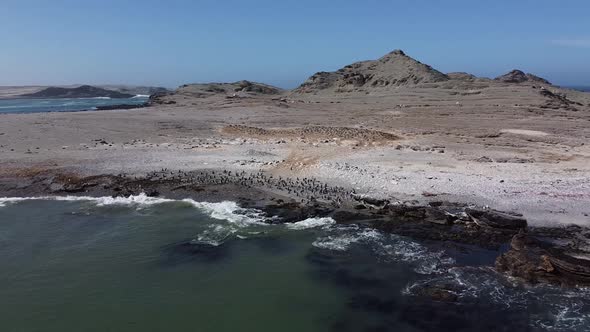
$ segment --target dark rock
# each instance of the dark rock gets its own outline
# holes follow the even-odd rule
[[[391,300],[383,299],[379,298],[379,297],[366,294],[359,294],[352,297],[347,305],[350,307],[357,310],[363,310],[369,312],[388,313],[392,313],[395,308],[395,301]]]
[[[455,290],[456,286],[449,284],[427,284],[414,291],[414,295],[425,297],[432,300],[442,302],[456,302],[458,299],[457,291]]]
[[[148,107],[149,105],[148,103],[144,103],[142,104],[138,104],[134,105],[128,104],[121,104],[113,105],[97,106],[96,105],[95,110],[103,111],[104,110],[115,110],[132,109],[136,109]]]
[[[490,158],[486,156],[483,156],[479,158],[475,160],[475,161],[483,163],[487,163],[492,162],[494,161]]]
[[[487,227],[504,229],[517,230],[522,229],[527,227],[527,223],[526,219],[520,217],[497,211],[491,210],[486,210],[466,209],[465,211],[478,226],[483,227]]]
[[[524,232],[521,232],[513,237],[510,250],[496,259],[496,269],[499,271],[521,279],[529,283],[546,283],[566,285],[570,285],[581,284],[586,285],[590,284],[590,260],[581,259],[568,255],[564,249],[555,246],[547,242],[542,241]]]
[[[566,94],[554,93],[546,89],[541,89],[540,94],[548,98],[545,104],[541,106],[542,108],[557,109],[565,109],[573,111],[579,111],[575,106],[583,106],[582,104],[573,101],[567,98]]]
[[[495,78],[496,81],[500,81],[506,83],[517,83],[532,82],[544,84],[551,85],[551,83],[545,79],[529,73],[525,74],[525,73],[519,70],[513,70],[508,73],[499,77]]]
[[[149,197],[157,197],[161,194],[156,190],[151,190],[146,193],[146,195]]]
[[[385,199],[379,199],[363,196],[355,196],[354,198],[355,200],[360,202],[371,207],[378,208],[382,208],[386,206],[390,203],[390,201]]]
[[[161,263],[166,266],[182,264],[183,263],[188,263],[196,260],[204,262],[211,263],[227,258],[229,254],[229,244],[224,242],[217,244],[191,240],[173,244],[163,247],[163,253],[164,255]]]
[[[453,217],[438,209],[425,209],[425,220],[432,223],[443,225],[449,225],[453,222]]]

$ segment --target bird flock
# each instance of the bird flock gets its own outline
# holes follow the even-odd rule
[[[349,201],[355,197],[356,193],[354,189],[350,190],[340,186],[330,186],[313,178],[305,177],[299,177],[293,178],[277,176],[260,171],[253,172],[220,170],[210,170],[192,171],[172,170],[165,168],[148,173],[143,177],[134,177],[135,180],[140,180],[152,182],[167,182],[176,184],[180,186],[199,186],[222,185],[230,184],[242,186],[247,189],[252,188],[279,191],[287,196],[292,197],[302,203],[312,203],[320,201],[331,204],[335,207],[339,207],[345,202]],[[121,178],[126,176],[124,174],[120,174]]]

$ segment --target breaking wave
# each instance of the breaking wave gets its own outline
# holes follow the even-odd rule
[[[414,295],[425,285],[443,285],[457,295],[461,303],[477,303],[483,298],[490,300],[494,304],[507,309],[528,311],[531,326],[549,331],[581,331],[590,326],[590,288],[566,289],[546,285],[530,286],[524,286],[512,279],[501,276],[491,267],[452,267],[444,274],[434,275],[409,285],[401,292],[405,295]]]
[[[448,256],[442,251],[433,251],[416,242],[403,237],[391,234],[383,234],[382,232],[372,229],[360,229],[357,227],[350,227],[346,228],[334,228],[335,234],[322,237],[313,242],[313,246],[323,249],[341,251],[347,251],[352,245],[359,244],[370,247],[372,251],[384,261],[400,261],[413,264],[415,272],[426,275],[433,274],[442,273],[455,263],[454,259]]]
[[[287,224],[286,227],[290,229],[297,230],[309,229],[313,228],[324,227],[328,227],[336,223],[335,219],[328,217],[323,218],[309,218],[302,221]]]
[[[125,197],[111,197],[107,196],[103,197],[77,196],[54,196],[32,197],[8,197],[0,198],[0,207],[24,201],[41,200],[64,201],[74,201],[91,202],[100,207],[107,206],[128,206],[135,207],[140,209],[154,205],[168,203],[182,203],[194,207],[215,219],[224,220],[243,226],[254,224],[264,224],[265,217],[261,210],[249,209],[245,209],[240,207],[236,202],[226,201],[216,203],[202,202],[198,202],[191,199],[176,200],[156,197],[150,197],[143,193],[142,194]]]

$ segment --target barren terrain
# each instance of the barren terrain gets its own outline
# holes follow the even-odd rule
[[[60,171],[73,171],[84,175],[125,173],[140,174],[165,168],[183,170],[216,169],[252,171],[261,170],[286,177],[310,177],[328,183],[352,188],[361,193],[394,201],[456,201],[523,213],[530,223],[540,225],[560,223],[590,225],[590,146],[590,123],[589,94],[548,87],[548,91],[565,92],[576,107],[550,105],[556,99],[544,95],[541,88],[533,85],[485,81],[466,89],[463,83],[445,87],[426,85],[397,87],[386,92],[322,94],[286,92],[282,94],[215,94],[205,97],[179,93],[161,97],[158,104],[144,109],[73,113],[3,114],[0,123],[0,168],[5,176],[27,168]]]

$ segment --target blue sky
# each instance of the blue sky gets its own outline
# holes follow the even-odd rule
[[[296,86],[316,71],[333,70],[355,61],[377,58],[394,49],[403,49],[407,54],[444,72],[461,71],[492,77],[517,68],[543,76],[556,83],[566,85],[590,85],[590,0],[497,0],[493,1],[455,0],[438,1],[404,0],[311,1],[307,0],[192,1],[184,0],[94,0],[0,0],[0,85],[98,83],[119,83],[173,86],[193,82],[253,80],[290,88]]]

